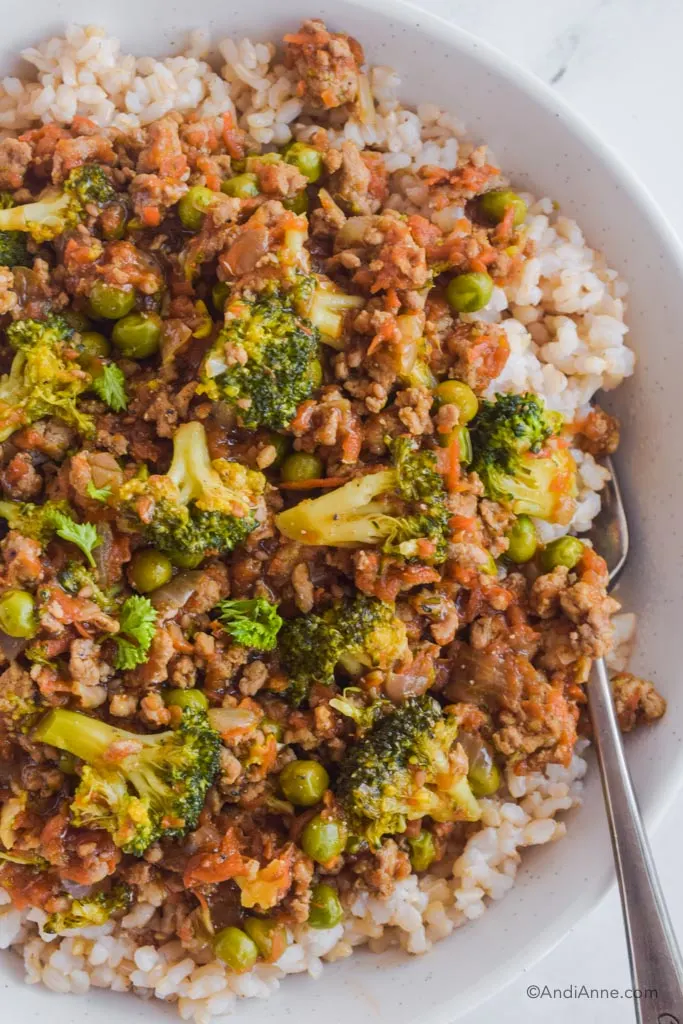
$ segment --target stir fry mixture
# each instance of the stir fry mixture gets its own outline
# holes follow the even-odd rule
[[[572,447],[600,456],[617,448],[618,423],[599,408],[570,424],[534,394],[496,394],[491,388],[510,352],[504,329],[473,317],[534,253],[524,229],[526,204],[475,148],[450,171],[427,165],[418,170],[433,209],[459,202],[466,214],[448,234],[425,217],[388,209],[389,179],[381,156],[350,141],[331,149],[324,127],[281,151],[253,154],[230,114],[221,121],[172,114],[125,136],[77,117],[69,129],[51,123],[0,143],[0,418],[1,460],[0,883],[17,907],[36,906],[48,914],[44,932],[64,932],[126,913],[151,881],[162,894],[165,929],[193,953],[211,951],[237,973],[282,955],[291,925],[332,928],[359,889],[386,895],[397,881],[456,855],[481,819],[480,800],[497,792],[505,769],[525,773],[572,758],[592,659],[609,651],[616,600],[607,595],[607,568],[599,553],[569,533],[542,546],[537,522],[570,526],[578,490]],[[358,93],[360,45],[312,21],[284,42],[310,114],[364,102]],[[664,703],[648,683],[623,674],[614,685],[624,725],[662,715]]]

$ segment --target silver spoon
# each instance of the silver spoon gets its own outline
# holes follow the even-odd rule
[[[683,963],[659,882],[625,756],[612,698],[611,688],[604,659],[595,660],[587,688],[588,699],[621,897],[633,989],[647,995],[633,1000],[637,1024],[683,1024]],[[596,550],[606,559],[611,584],[615,583],[626,562],[629,541],[627,521],[613,464],[608,458],[607,465],[612,475],[603,492],[603,508],[593,524],[590,536]]]

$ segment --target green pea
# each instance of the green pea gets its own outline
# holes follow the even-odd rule
[[[255,942],[241,929],[230,925],[218,932],[213,941],[213,946],[216,956],[221,960],[235,973],[243,973],[251,969],[257,961],[259,951]]]
[[[323,160],[322,153],[313,147],[301,142],[294,142],[287,147],[284,157],[286,162],[295,166],[312,183],[316,182],[321,176],[323,168]]]
[[[288,210],[298,215],[300,215],[308,212],[309,206],[309,198],[306,190],[303,190],[291,198],[283,200],[282,205]]]
[[[170,580],[172,575],[172,563],[168,556],[154,549],[150,548],[138,551],[132,556],[129,572],[130,579],[134,587],[141,593],[147,593],[155,590]]]
[[[168,555],[173,566],[182,569],[193,569],[200,565],[204,558],[204,553],[185,552],[179,551],[169,551]]]
[[[461,425],[467,423],[476,416],[479,405],[476,395],[468,385],[461,381],[453,379],[449,379],[442,382],[437,386],[434,393],[438,406],[449,405],[454,405],[458,408]]]
[[[80,334],[80,351],[82,355],[86,357],[105,358],[110,354],[111,348],[111,344],[107,338],[99,332],[93,331],[85,331]]]
[[[297,760],[289,763],[281,771],[279,777],[280,787],[286,799],[296,806],[309,807],[319,802],[329,785],[329,775],[323,765],[316,761],[310,760]]]
[[[311,927],[319,929],[328,929],[334,927],[341,922],[343,915],[343,910],[336,890],[328,884],[320,883],[314,887],[312,891],[309,912],[308,922]]]
[[[501,781],[500,772],[487,745],[482,744],[474,758],[470,763],[468,771],[468,779],[472,792],[476,798],[481,798],[491,796],[499,789]]]
[[[421,830],[418,836],[408,839],[408,843],[410,848],[410,857],[411,865],[415,871],[426,871],[436,857],[436,850],[432,834],[425,830]]]
[[[536,530],[532,520],[529,516],[523,514],[518,516],[507,535],[509,546],[506,554],[510,560],[518,564],[526,563],[534,557],[538,544]]]
[[[115,344],[123,356],[133,359],[144,359],[156,353],[159,347],[162,327],[162,321],[158,314],[135,312],[118,321],[113,330],[112,337]]]
[[[76,774],[77,764],[77,758],[68,752],[64,751],[59,751],[57,763],[59,770],[66,774]]]
[[[492,222],[497,223],[503,220],[509,207],[513,207],[514,211],[513,226],[518,227],[523,223],[527,214],[527,204],[518,194],[511,190],[502,189],[491,191],[481,196],[479,203],[482,213]]]
[[[127,289],[107,284],[102,281],[96,281],[92,287],[89,296],[89,302],[94,315],[99,318],[118,320],[130,313],[135,304],[135,292],[133,288]]]
[[[175,706],[182,709],[189,708],[204,710],[208,708],[208,700],[204,692],[198,689],[193,688],[183,689],[178,688],[167,691],[164,695],[164,699],[167,706]]]
[[[61,312],[62,318],[67,321],[70,327],[82,334],[92,328],[92,321],[83,313],[74,309],[68,309]]]
[[[255,943],[262,958],[268,962],[273,962],[279,959],[287,946],[287,932],[283,924],[263,918],[251,917],[244,921],[244,930]]]
[[[323,464],[320,458],[312,454],[301,452],[297,452],[288,456],[283,462],[281,472],[282,479],[287,482],[296,482],[322,478],[323,473]]]
[[[100,215],[100,225],[103,237],[107,240],[119,240],[124,237],[126,229],[129,214],[125,205],[121,203],[113,203],[105,208]]]
[[[20,638],[31,638],[38,631],[38,624],[35,612],[35,602],[32,594],[26,591],[15,589],[5,591],[0,598],[0,628],[11,637]]]
[[[280,469],[291,448],[291,438],[273,431],[268,433],[268,444],[272,445],[277,450],[277,456],[267,469]]]
[[[222,192],[232,197],[243,199],[251,198],[259,195],[258,179],[255,174],[247,172],[228,179],[223,181],[221,187]]]
[[[216,281],[211,290],[211,296],[213,305],[216,311],[222,314],[224,311],[226,302],[230,293],[230,287],[226,282],[220,281]]]
[[[217,194],[207,187],[201,186],[193,186],[182,197],[178,203],[178,215],[184,227],[192,231],[200,231],[206,211],[214,203]]]
[[[473,313],[485,307],[490,300],[493,290],[493,282],[490,276],[484,272],[472,272],[462,274],[451,279],[446,289],[446,299],[453,310],[459,313]]]
[[[541,555],[541,564],[544,571],[549,572],[560,566],[564,566],[569,569],[574,569],[583,556],[584,545],[577,537],[566,536],[554,540],[546,546]]]
[[[324,818],[320,815],[310,820],[302,831],[300,845],[304,852],[315,861],[321,864],[326,864],[334,859],[344,850],[347,836],[345,827],[341,821],[333,818]]]
[[[439,440],[440,446],[446,448],[450,446],[455,436],[457,436],[459,449],[459,461],[465,465],[471,463],[473,456],[472,444],[470,431],[464,426],[457,426],[452,432],[439,434]]]

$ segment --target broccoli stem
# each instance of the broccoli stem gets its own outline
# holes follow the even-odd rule
[[[33,734],[34,739],[66,751],[90,764],[100,761],[108,749],[116,740],[128,740],[132,735],[94,718],[86,718],[81,714],[62,709],[54,709],[46,714],[36,727]],[[83,727],[87,720],[87,730]],[[143,742],[145,737],[139,737]]]
[[[54,197],[0,211],[0,230],[12,230],[26,232],[31,232],[34,226],[38,224],[43,228],[54,228],[59,230],[64,218],[64,214],[72,204],[72,199],[68,194],[62,193]]]

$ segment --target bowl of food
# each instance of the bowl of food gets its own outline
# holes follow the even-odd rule
[[[301,1020],[454,1020],[543,954],[603,896],[613,875],[598,782],[591,763],[584,687],[593,657],[611,656],[623,727],[662,718],[662,722],[637,731],[627,747],[645,817],[654,823],[673,794],[681,764],[673,642],[680,613],[682,468],[677,442],[681,255],[675,238],[643,189],[547,89],[459,30],[410,7],[386,2],[280,5],[260,0],[236,11],[211,3],[90,5],[39,2],[17,12],[3,42],[0,93],[0,438],[0,649],[0,967],[10,1019],[156,1021],[180,1018],[204,1024],[237,1011],[256,1021],[291,1012]],[[608,595],[606,567],[589,537],[608,475],[600,460],[617,448],[619,413],[625,425],[617,459],[634,538],[619,601]]]

